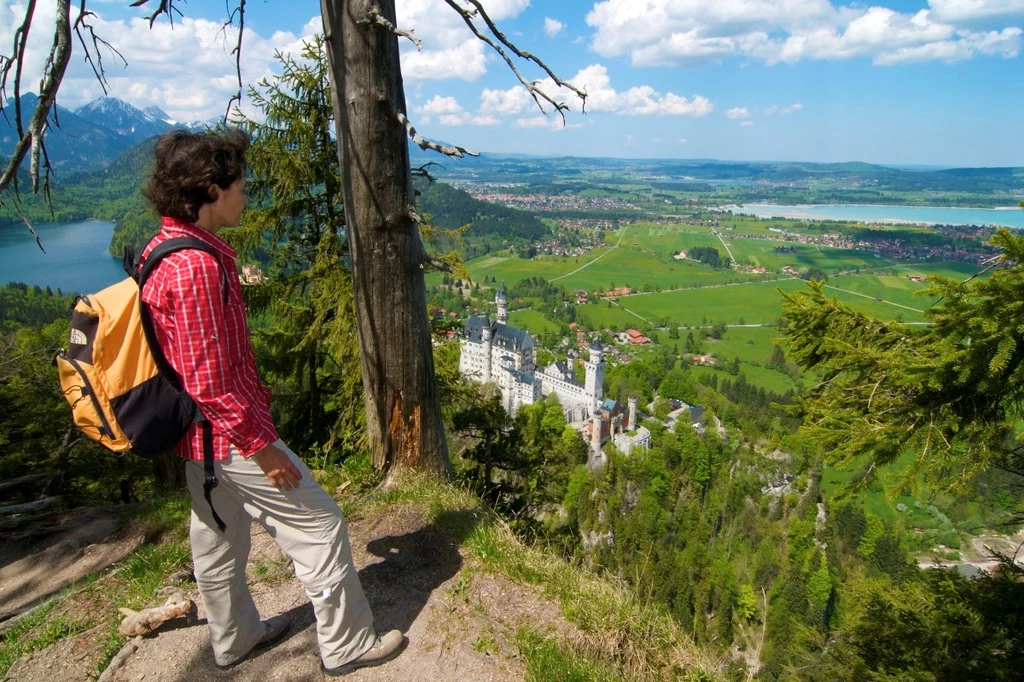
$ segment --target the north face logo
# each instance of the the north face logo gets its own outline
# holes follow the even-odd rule
[[[86,336],[84,332],[78,329],[72,328],[70,334],[70,343],[74,345],[87,345],[88,341]]]

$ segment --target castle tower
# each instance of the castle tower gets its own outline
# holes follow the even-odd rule
[[[585,364],[586,375],[584,388],[587,396],[591,403],[591,410],[597,410],[603,400],[603,387],[605,367],[603,356],[603,349],[600,345],[595,343],[590,349],[590,359]]]
[[[638,399],[634,396],[628,397],[628,415],[627,430],[632,431],[636,430]]]
[[[504,283],[502,283],[497,292],[495,297],[495,301],[497,306],[497,321],[503,324],[507,324],[508,320],[508,295]]]
[[[482,383],[487,383],[491,381],[492,350],[491,327],[489,322],[482,327],[481,336],[483,352],[483,371],[480,379]]]
[[[592,431],[591,446],[595,454],[600,452],[601,448],[601,437],[603,422],[600,413],[596,412],[592,420]]]

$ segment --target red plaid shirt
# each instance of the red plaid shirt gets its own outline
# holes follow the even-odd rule
[[[279,439],[270,415],[271,394],[258,377],[235,260],[238,255],[226,242],[203,228],[164,217],[162,230],[151,240],[142,254],[143,259],[160,243],[173,237],[190,237],[202,240],[214,248],[224,269],[207,253],[196,250],[184,250],[167,255],[156,267],[145,286],[142,298],[149,306],[159,344],[172,367],[182,379],[184,389],[196,402],[213,427],[215,460],[227,460],[229,444],[233,444],[244,457]],[[176,447],[178,454],[185,459],[201,460],[203,456],[202,435],[198,424],[194,424]],[[227,302],[223,293],[224,271],[230,274]]]

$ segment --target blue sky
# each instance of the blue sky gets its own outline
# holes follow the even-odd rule
[[[1024,0],[878,0],[878,5],[803,0],[484,0],[502,29],[523,48],[542,56],[560,76],[586,88],[591,97],[584,115],[566,90],[559,96],[575,106],[563,128],[558,117],[544,119],[507,68],[489,48],[477,42],[443,0],[398,0],[399,25],[414,29],[425,45],[422,53],[403,40],[403,64],[410,117],[424,135],[483,151],[592,156],[838,161],[961,166],[1024,165],[1022,36]],[[91,0],[105,30],[130,59],[128,68],[118,67],[112,93],[139,106],[157,104],[179,119],[198,119],[221,112],[231,89],[231,62],[218,27],[225,14],[223,0],[197,0],[181,5],[189,20],[150,32],[123,0]],[[248,0],[245,77],[253,81],[273,70],[273,49],[292,49],[318,25],[319,3],[311,0]],[[77,105],[99,94],[81,64],[73,68],[60,100],[67,106]],[[18,5],[0,0],[0,44],[5,44]],[[544,76],[538,69],[520,64],[528,79]]]

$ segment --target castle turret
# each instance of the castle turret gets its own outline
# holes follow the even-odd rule
[[[638,399],[634,396],[628,397],[628,415],[627,430],[632,431],[636,430]]]
[[[499,323],[506,324],[508,320],[508,295],[504,283],[502,283],[497,292],[495,298],[497,309],[497,320]]]
[[[482,359],[481,383],[487,383],[491,381],[492,349],[491,326],[489,321],[481,328],[481,339],[483,348]]]
[[[600,413],[596,412],[592,420],[591,445],[594,453],[600,453],[601,447],[603,421]]]
[[[586,377],[584,386],[587,397],[591,403],[591,410],[598,410],[603,400],[603,388],[605,365],[603,358],[603,349],[599,344],[595,343],[590,349],[590,359],[585,364]]]

